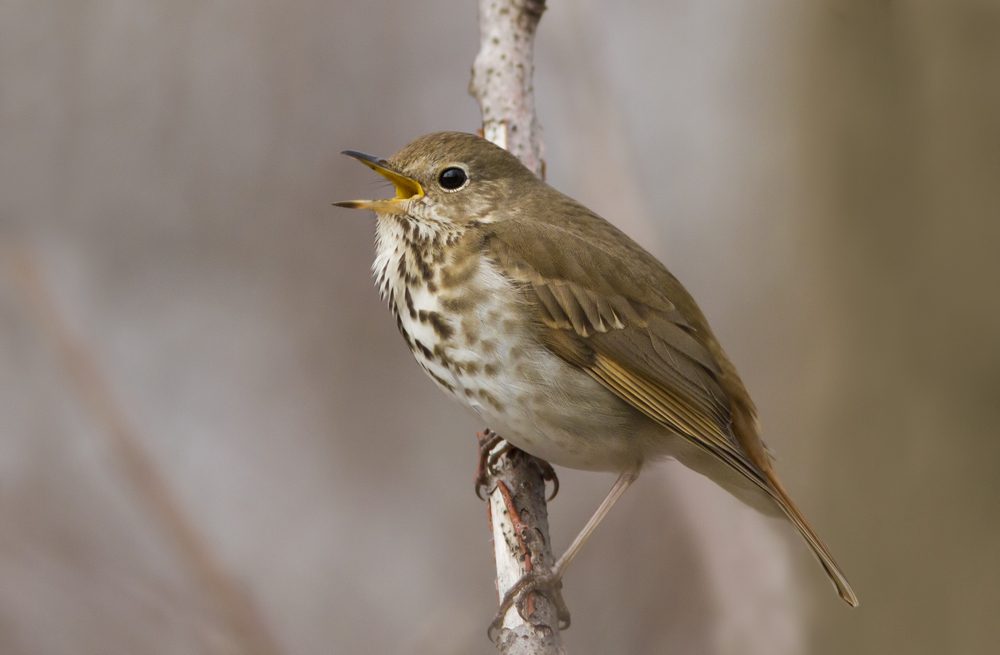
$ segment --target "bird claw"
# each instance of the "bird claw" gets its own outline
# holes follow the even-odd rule
[[[530,616],[525,615],[525,607],[531,593],[537,593],[543,595],[551,602],[555,609],[559,630],[566,630],[570,625],[570,613],[562,595],[562,580],[550,571],[540,573],[532,571],[525,573],[505,595],[501,602],[497,613],[488,630],[489,639],[496,644],[506,615],[511,607],[515,607],[520,617],[526,622],[536,625]]]
[[[512,447],[507,443],[495,453],[493,451],[503,440],[501,436],[487,427],[481,432],[476,434],[479,445],[479,454],[476,472],[474,480],[474,489],[477,497],[481,500],[486,500],[481,492],[487,486],[489,474],[498,457]]]
[[[551,464],[541,459],[535,458],[535,461],[544,482],[552,482],[553,488],[551,495],[547,498],[547,502],[551,502],[558,494],[560,487],[559,479],[554,469]]]
[[[476,435],[479,445],[479,455],[474,482],[474,490],[477,497],[481,500],[486,500],[482,492],[487,487],[489,475],[499,458],[515,447],[505,441],[500,448],[496,447],[504,441],[502,437],[491,429],[487,428]],[[546,501],[552,501],[559,492],[560,486],[558,477],[553,467],[547,462],[537,458],[533,458],[544,481],[553,483],[553,491]]]

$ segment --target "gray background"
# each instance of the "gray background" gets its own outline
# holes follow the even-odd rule
[[[330,201],[382,193],[370,172],[336,153],[347,147],[387,155],[422,132],[477,128],[479,111],[465,89],[478,38],[474,2],[7,0],[0,9],[0,651],[8,655],[174,653],[489,653],[484,630],[495,608],[485,510],[472,494],[475,420],[439,394],[414,365],[368,279],[373,225],[367,216],[330,207]],[[755,0],[680,0],[621,3],[552,0],[539,33],[537,84],[551,182],[623,227],[664,260],[697,297],[756,398],[783,479],[833,548],[863,600],[860,610],[843,607],[789,527],[761,518],[674,464],[650,469],[612,514],[570,572],[565,591],[576,622],[565,636],[571,653],[988,653],[997,645],[1000,342],[997,248],[1000,206],[1000,5],[986,0]],[[610,485],[610,476],[562,471],[563,492],[551,506],[555,550],[565,546]]]

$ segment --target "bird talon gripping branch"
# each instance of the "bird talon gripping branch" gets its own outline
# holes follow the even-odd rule
[[[494,457],[494,450],[503,440],[502,436],[487,428],[477,434],[478,448],[478,459],[474,482],[476,496],[481,500],[486,500],[482,492],[488,486],[490,475],[498,457],[510,448],[509,443],[499,450],[499,454]],[[493,490],[487,490],[487,495]]]
[[[562,595],[562,579],[551,571],[540,572],[532,571],[525,574],[505,595],[501,602],[497,613],[490,625],[488,635],[495,643],[508,611],[514,607],[523,620],[534,625],[542,625],[537,622],[537,617],[529,607],[531,594],[540,594],[545,596],[552,604],[556,611],[556,617],[559,629],[564,630],[570,626],[570,613]]]

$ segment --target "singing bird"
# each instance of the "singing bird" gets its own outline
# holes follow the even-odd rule
[[[393,183],[396,193],[392,199],[342,201],[338,206],[373,210],[377,218],[373,274],[379,291],[417,362],[438,387],[473,410],[512,445],[549,462],[576,469],[617,472],[619,477],[591,520],[553,567],[550,579],[557,581],[594,529],[647,463],[671,457],[714,481],[753,508],[787,517],[803,537],[846,603],[857,607],[858,599],[834,558],[779,482],[770,455],[761,438],[756,409],[744,385],[692,297],[664,265],[605,219],[542,181],[505,150],[473,134],[443,132],[420,137],[386,160],[352,151],[344,151]]]

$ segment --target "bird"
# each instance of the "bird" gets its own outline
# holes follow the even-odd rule
[[[745,386],[691,295],[660,261],[607,220],[544,182],[509,152],[477,135],[459,132],[440,132],[421,136],[385,160],[353,150],[343,151],[394,184],[394,198],[337,202],[340,207],[372,210],[376,217],[373,279],[415,361],[442,391],[468,407],[512,445],[547,462],[575,469],[618,473],[617,479],[597,510],[547,575],[557,583],[593,531],[648,464],[671,458],[705,476],[748,505],[768,515],[784,516],[798,530],[845,603],[856,607],[860,601],[833,556],[777,478],[772,455],[762,439],[757,410]]]

